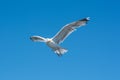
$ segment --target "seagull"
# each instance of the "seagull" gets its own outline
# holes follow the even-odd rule
[[[64,26],[63,27],[56,35],[51,38],[45,38],[40,36],[36,36],[35,34],[35,36],[31,36],[30,39],[35,42],[43,42],[47,44],[58,56],[61,56],[68,51],[68,50],[64,48],[59,45],[61,43],[73,32],[78,28],[87,24],[87,22],[91,19],[88,17],[86,18],[84,18],[80,20],[67,24]]]

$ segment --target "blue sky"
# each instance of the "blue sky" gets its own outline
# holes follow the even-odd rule
[[[101,1],[95,0],[58,0],[60,1],[54,0],[4,0],[0,2],[0,58],[0,80],[120,80],[120,23],[120,9],[119,11],[120,5],[118,0],[99,0]],[[86,17],[91,17],[91,19],[85,27],[82,27],[70,35],[61,45],[69,50],[66,54],[61,57],[59,57],[50,50],[45,44],[41,43],[35,43],[30,41],[29,37],[33,35],[40,35],[44,37],[50,37],[54,36],[59,29],[66,24],[80,19],[85,18]]]

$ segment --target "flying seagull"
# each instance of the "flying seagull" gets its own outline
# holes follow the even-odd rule
[[[70,23],[64,26],[54,37],[50,38],[46,38],[39,36],[31,36],[30,39],[35,42],[43,42],[47,44],[58,56],[60,56],[67,52],[68,50],[64,48],[62,48],[59,44],[65,40],[66,37],[67,39],[68,35],[69,35],[78,28],[85,25],[90,19],[89,18],[89,17],[85,18],[84,18],[80,20]]]

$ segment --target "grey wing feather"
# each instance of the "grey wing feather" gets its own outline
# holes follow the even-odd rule
[[[81,26],[85,25],[89,19],[89,17],[88,17],[86,18],[85,18],[81,20],[74,22],[71,23],[66,25],[53,37],[53,41],[57,43],[58,44],[62,42],[62,40],[63,42],[65,38],[69,35],[75,30],[77,29],[75,28],[79,28]]]
[[[46,39],[40,36],[31,36],[30,39],[35,42],[45,42],[46,40]]]

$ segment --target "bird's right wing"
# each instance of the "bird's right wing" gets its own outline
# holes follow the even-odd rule
[[[89,17],[82,19],[71,23],[66,25],[53,37],[53,41],[58,44],[62,42],[62,40],[63,42],[65,38],[72,33],[75,29],[80,27],[86,24],[87,22],[88,20],[89,22]]]

